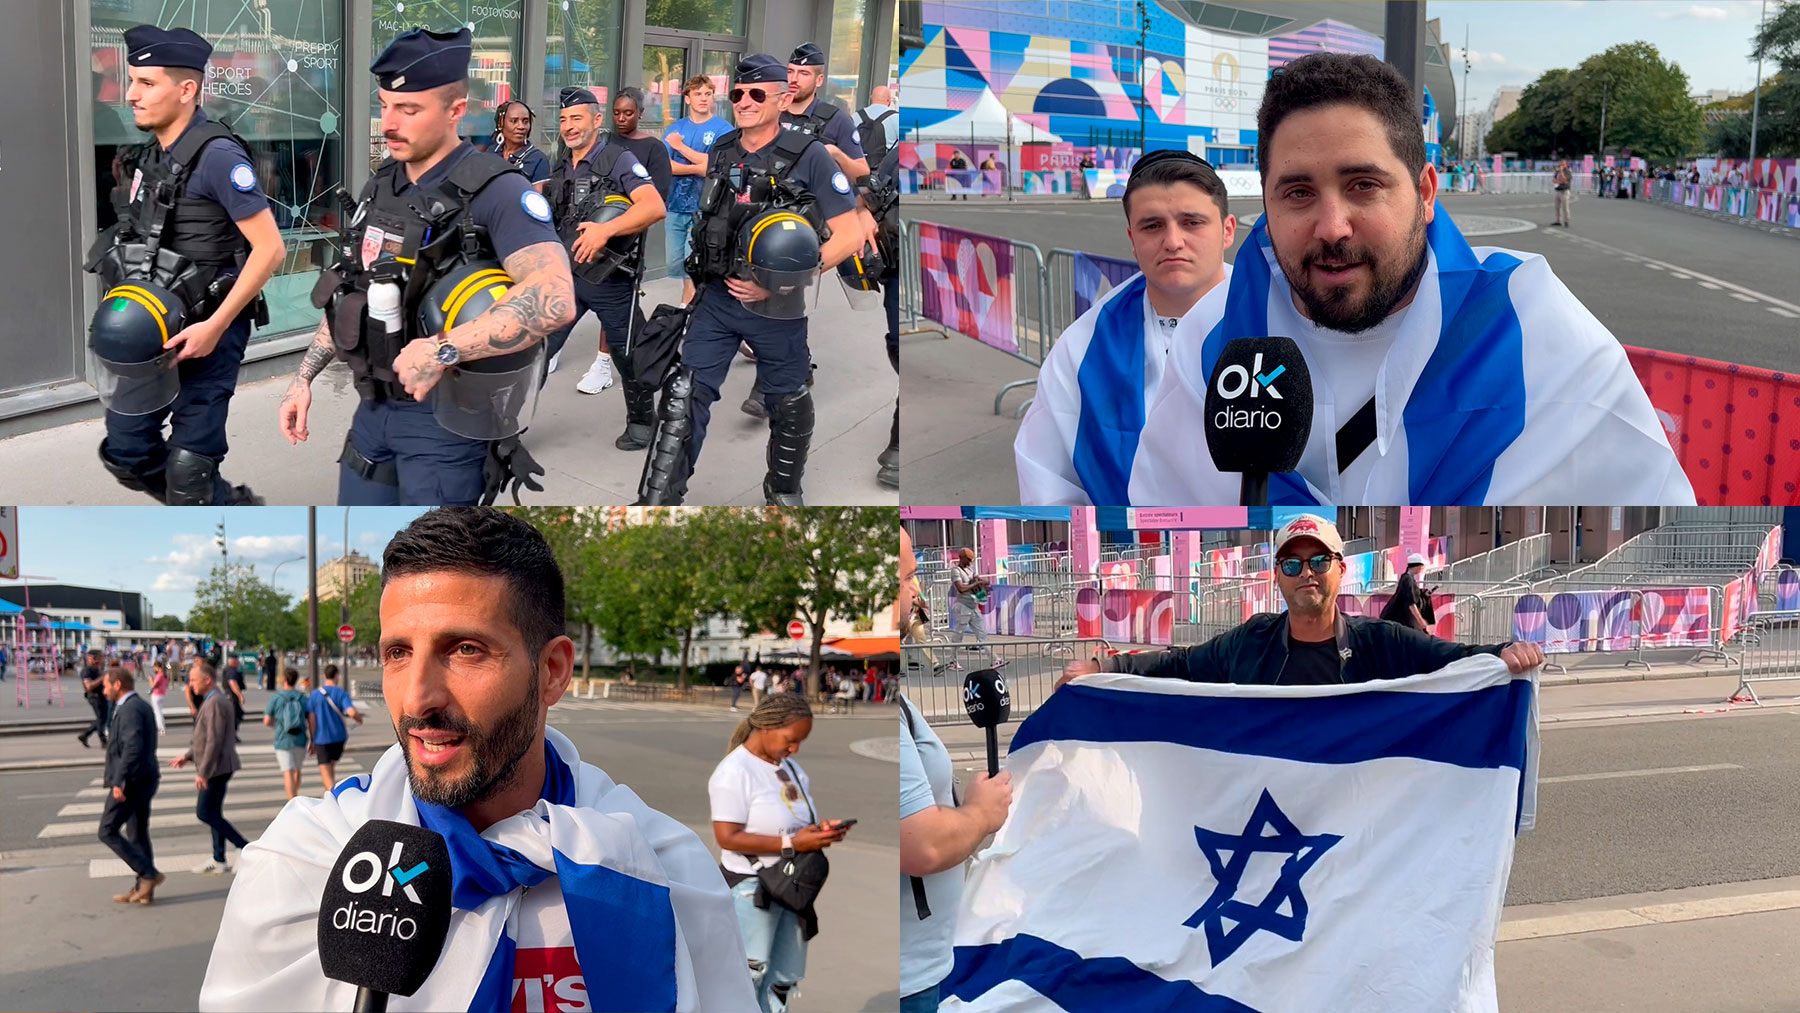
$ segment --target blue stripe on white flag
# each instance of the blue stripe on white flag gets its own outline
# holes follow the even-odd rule
[[[1088,958],[1034,935],[1020,934],[990,945],[955,947],[955,964],[945,984],[946,994],[969,1002],[1005,982],[1018,980],[1069,1013],[1253,1013],[1254,1009],[1231,999],[1206,992],[1191,981],[1169,981],[1116,956]]]
[[[561,894],[571,926],[588,925],[589,932],[574,931],[574,948],[584,978],[589,984],[589,997],[592,1010],[673,1011],[677,1005],[676,926],[669,887],[637,878],[602,865],[583,864],[555,850],[554,855]]]
[[[1035,743],[1054,740],[1097,742],[1165,742],[1189,747],[1313,763],[1350,764],[1391,757],[1410,758],[1471,768],[1524,767],[1531,681],[1515,678],[1501,685],[1460,693],[1381,691],[1301,697],[1218,696],[1122,691],[1072,685],[1063,687],[1022,723],[1009,748],[1015,752]]]

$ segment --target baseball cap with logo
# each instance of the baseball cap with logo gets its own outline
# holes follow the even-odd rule
[[[1275,555],[1280,556],[1291,541],[1301,537],[1311,537],[1325,546],[1327,551],[1342,554],[1343,542],[1334,524],[1318,515],[1303,514],[1293,518],[1277,532]]]

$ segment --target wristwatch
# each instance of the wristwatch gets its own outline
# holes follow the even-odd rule
[[[792,858],[795,854],[795,850],[793,844],[792,836],[784,833],[780,836],[781,844],[781,856],[784,858]]]
[[[460,360],[460,353],[456,346],[441,337],[436,349],[436,360],[442,366],[447,367],[457,365]]]

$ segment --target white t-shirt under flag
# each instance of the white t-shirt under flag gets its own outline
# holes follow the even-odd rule
[[[1485,655],[1460,660],[1435,673],[1344,685],[1276,686],[1198,683],[1118,674],[1086,676],[1059,690],[1019,726],[1005,765],[1015,789],[1009,819],[971,867],[954,931],[954,968],[940,986],[943,1013],[1039,1013],[1068,1009],[1247,1009],[1385,1013],[1395,1010],[1496,1012],[1493,952],[1517,832],[1535,821],[1536,677],[1512,677],[1501,659]]]
[[[789,835],[815,822],[808,778],[797,763],[788,757],[779,765],[768,763],[740,744],[721,761],[707,782],[713,822],[741,823],[747,833],[774,836]],[[739,852],[723,851],[719,863],[731,873],[752,874],[756,868]],[[757,865],[773,864],[777,856],[760,856]],[[777,772],[786,771],[788,780],[783,781]]]

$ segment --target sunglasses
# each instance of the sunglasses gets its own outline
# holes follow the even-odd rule
[[[759,87],[753,87],[747,88],[739,87],[731,89],[729,96],[731,102],[735,104],[742,101],[746,95],[753,101],[760,104],[768,100],[773,91]]]
[[[1329,570],[1333,561],[1342,557],[1335,553],[1326,553],[1313,556],[1305,560],[1295,557],[1284,557],[1277,561],[1280,572],[1287,577],[1295,577],[1301,575],[1303,567],[1309,567],[1313,574],[1323,574]]]
[[[785,767],[777,767],[776,776],[783,786],[783,797],[788,802],[795,802],[800,800],[800,793],[797,785],[793,783],[788,774]]]

